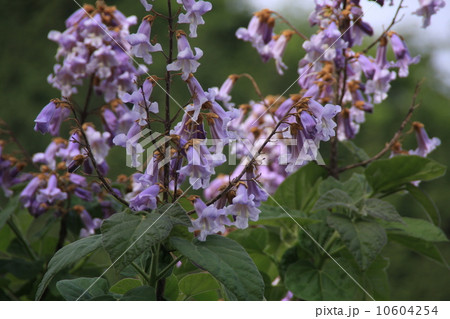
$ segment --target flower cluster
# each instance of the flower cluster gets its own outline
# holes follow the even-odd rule
[[[135,15],[127,18],[114,7],[108,7],[98,0],[97,7],[85,5],[70,16],[66,21],[66,28],[65,32],[51,31],[48,37],[59,45],[56,58],[62,61],[54,66],[54,72],[48,78],[49,83],[61,91],[62,96],[67,97],[77,93],[77,87],[83,84],[83,80],[90,78],[97,93],[103,95],[106,103],[134,87],[134,81],[138,72],[129,57],[130,46],[126,39],[129,34],[128,28],[137,23]]]
[[[56,66],[48,81],[61,91],[62,98],[50,100],[35,119],[35,130],[54,137],[44,152],[32,156],[33,165],[39,166],[39,173],[22,173],[23,163],[3,154],[3,146],[0,142],[0,182],[7,196],[11,195],[10,187],[23,182],[28,182],[19,197],[22,204],[35,217],[51,210],[59,214],[76,213],[84,226],[79,233],[82,237],[94,234],[103,220],[116,211],[111,195],[136,212],[156,209],[160,203],[174,202],[182,196],[191,200],[195,216],[189,229],[202,241],[210,234],[227,233],[227,226],[243,229],[259,218],[260,206],[288,176],[311,161],[322,161],[319,151],[322,142],[350,139],[355,136],[368,113],[386,98],[392,79],[408,76],[410,66],[420,59],[411,55],[401,35],[389,29],[373,45],[377,45],[375,58],[368,54],[369,49],[359,48],[365,37],[374,35],[372,27],[362,19],[363,13],[359,0],[316,0],[316,8],[309,18],[310,25],[317,26],[317,32],[308,39],[297,30],[274,31],[276,18],[286,20],[277,13],[267,9],[255,13],[247,27],[237,30],[236,37],[252,44],[265,63],[273,58],[279,75],[287,68],[282,59],[290,39],[297,34],[306,40],[303,44],[304,54],[298,65],[299,78],[297,91],[289,96],[263,96],[253,78],[247,74],[229,76],[221,86],[204,89],[196,76],[204,52],[199,48],[191,47],[190,39],[197,37],[198,26],[204,24],[203,15],[213,8],[207,1],[176,0],[183,7],[175,13],[168,7],[168,16],[155,12],[148,0],[141,0],[144,9],[154,14],[144,16],[135,34],[129,34],[129,27],[137,23],[136,17],[126,18],[121,12],[98,1],[96,7],[86,5],[67,19],[65,32],[52,31],[48,37],[59,44]],[[111,147],[124,147],[128,158],[128,165],[141,170],[131,176],[119,175],[116,185],[105,177],[108,172],[107,158]],[[233,87],[242,76],[252,80],[260,99],[236,107],[231,94]],[[437,138],[430,139],[420,123],[413,124],[420,147],[412,151],[403,151],[398,143],[393,147],[393,155],[405,153],[425,156],[441,143]],[[182,82],[190,100],[175,115],[170,105],[171,83],[177,80]],[[152,39],[152,25],[156,19],[166,19],[169,24],[169,49]],[[216,169],[226,162],[225,145],[240,162],[232,173],[216,175]],[[166,74],[162,77],[148,74],[155,53],[166,57]],[[424,16],[426,26],[430,16],[443,6],[442,1],[421,1],[421,9],[415,13]],[[90,80],[88,94],[84,105],[80,110],[72,98],[85,78]],[[106,104],[93,111],[89,110],[91,90],[103,96]],[[73,119],[77,127],[65,138],[59,137],[62,123]],[[165,102],[156,101],[153,89],[165,80]],[[190,188],[204,191],[204,198],[184,195]],[[88,116],[100,114],[102,128],[87,121]],[[134,58],[142,59],[141,74],[133,65]],[[388,48],[392,49],[395,59],[390,62],[387,57]],[[174,29],[189,24],[189,32]],[[147,150],[140,143],[141,137],[146,137]],[[164,127],[163,132],[158,132],[155,123]],[[101,184],[89,177],[96,174]]]

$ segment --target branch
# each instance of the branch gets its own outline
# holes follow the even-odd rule
[[[412,103],[407,114],[405,118],[401,124],[398,130],[390,141],[381,151],[371,158],[367,160],[357,163],[346,166],[338,169],[338,172],[343,172],[347,170],[362,166],[365,166],[376,160],[380,158],[391,149],[392,146],[397,142],[401,135],[404,129],[409,122],[415,109],[419,106],[416,102],[417,97],[420,91],[420,88],[422,84],[421,80],[416,86],[413,96]]]
[[[280,14],[278,12],[274,11],[271,10],[270,12],[275,15],[291,28],[294,32],[304,40],[306,41],[310,39],[302,33],[296,28],[285,18]]]
[[[383,38],[385,37],[385,36],[396,23],[400,21],[401,20],[397,21],[397,19],[398,15],[402,7],[403,1],[405,0],[401,0],[393,18],[390,24],[386,30],[373,42],[365,49],[361,52],[364,53],[366,53],[374,46]]]
[[[106,191],[124,205],[129,207],[129,203],[125,200],[116,194],[109,183],[102,174],[99,169],[88,140],[83,128],[79,120],[75,110],[72,105],[70,101],[67,101],[74,115],[76,123],[84,141],[84,146],[87,152],[87,154],[92,163],[97,174],[97,177],[101,182]]]

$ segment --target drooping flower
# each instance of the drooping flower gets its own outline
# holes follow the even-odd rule
[[[179,15],[178,23],[186,23],[190,24],[190,37],[193,38],[197,37],[197,26],[205,23],[202,17],[204,14],[212,9],[211,3],[206,1],[182,0],[177,0],[177,3],[182,4],[187,12]]]
[[[177,60],[166,66],[168,71],[175,71],[182,70],[182,79],[186,81],[191,73],[195,73],[200,64],[198,61],[203,55],[203,51],[199,48],[195,48],[195,55],[194,55],[184,31],[178,31],[176,37],[177,35],[177,41],[178,51]]]
[[[37,201],[41,203],[45,203],[52,204],[56,202],[57,201],[59,201],[67,199],[67,193],[61,191],[61,189],[57,186],[58,181],[57,177],[55,175],[51,175],[49,178],[47,183],[47,187],[44,189],[39,190],[38,194],[37,195]]]
[[[234,216],[235,220],[234,225],[240,229],[244,229],[248,227],[248,220],[257,221],[259,217],[260,210],[256,207],[256,203],[254,201],[256,195],[248,194],[247,188],[244,184],[240,183],[237,187],[236,194],[232,201],[232,205],[229,205],[226,209],[227,214]]]
[[[65,103],[59,100],[55,99],[45,106],[34,121],[36,123],[34,129],[34,130],[39,132],[43,134],[49,133],[54,136],[57,136],[62,122],[64,120],[69,116],[70,112]]]
[[[413,126],[416,135],[418,146],[417,150],[410,151],[411,156],[412,155],[417,155],[422,157],[426,157],[429,153],[433,151],[435,148],[441,144],[440,138],[434,137],[430,139],[425,129],[423,124],[419,122],[413,122],[412,126]]]
[[[95,230],[99,229],[101,225],[102,221],[101,219],[97,218],[92,218],[91,216],[82,205],[76,205],[73,207],[74,211],[78,213],[82,222],[83,222],[84,226],[85,227],[80,230],[80,237],[82,238],[90,236],[95,234]]]
[[[416,11],[412,13],[423,17],[423,27],[425,28],[429,26],[431,21],[431,16],[437,13],[441,8],[445,7],[445,1],[443,0],[419,0],[420,8],[416,10]]]
[[[140,211],[150,209],[155,209],[157,206],[157,197],[159,193],[160,189],[159,185],[153,185],[149,187],[140,192],[134,197],[130,199],[130,208],[136,211]]]
[[[417,64],[420,60],[420,56],[415,56],[417,57],[412,58],[406,45],[404,41],[395,33],[391,32],[390,34],[391,38],[391,42],[392,48],[397,59],[397,63],[396,64],[399,68],[399,77],[407,77],[409,74],[409,65],[413,64]]]
[[[231,223],[225,215],[224,209],[218,209],[213,205],[206,206],[206,205],[200,198],[196,198],[194,202],[194,207],[198,217],[197,219],[192,221],[192,227],[187,228],[190,232],[194,232],[198,231],[199,233],[198,240],[205,241],[207,235],[214,234],[220,232],[225,232],[225,225],[229,226]]]
[[[150,44],[151,24],[155,17],[150,15],[145,17],[140,25],[136,34],[132,34],[128,35],[126,39],[132,47],[131,54],[139,58],[143,58],[147,64],[153,64],[153,59],[151,53],[162,51],[162,46],[158,43],[154,45]]]

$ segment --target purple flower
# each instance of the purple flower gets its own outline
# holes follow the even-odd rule
[[[440,139],[436,137],[430,139],[428,136],[427,132],[426,132],[423,124],[418,122],[413,122],[413,127],[416,134],[417,142],[419,147],[415,150],[410,152],[411,155],[417,155],[422,157],[426,157],[429,153],[433,151],[436,147],[440,145],[441,143]]]
[[[190,74],[186,80],[188,87],[190,93],[192,97],[193,103],[187,106],[186,111],[190,112],[193,111],[192,119],[193,121],[197,121],[200,112],[204,103],[205,103],[209,100],[200,84],[193,74]]]
[[[283,299],[280,300],[283,301],[291,301],[294,296],[292,292],[290,291],[288,291]]]
[[[154,45],[150,44],[151,24],[153,22],[154,16],[148,16],[144,18],[136,34],[131,34],[126,38],[132,47],[131,52],[134,56],[141,58],[148,64],[152,64],[153,62],[151,53],[162,51],[162,47],[159,43]]]
[[[238,80],[239,76],[235,75],[230,75],[225,81],[220,88],[215,95],[215,99],[219,101],[223,102],[224,106],[230,109],[234,106],[234,103],[230,103],[230,102],[232,98],[230,95],[230,93],[233,87],[237,80]]]
[[[317,120],[316,126],[315,126],[317,138],[323,141],[328,141],[331,137],[335,136],[335,130],[334,130],[337,125],[334,121],[335,116],[341,111],[341,107],[339,105],[327,104],[323,106],[314,100],[310,99],[308,105],[309,103],[309,108]]]
[[[413,64],[417,64],[420,60],[420,55],[413,58],[411,57],[408,49],[405,43],[397,34],[392,32],[391,35],[391,42],[392,48],[397,59],[397,63],[395,65],[399,67],[399,77],[407,77],[409,73],[409,65]]]
[[[236,196],[232,199],[232,204],[226,208],[226,213],[235,217],[234,225],[240,229],[244,229],[248,227],[248,220],[257,221],[259,216],[260,210],[256,206],[254,200],[256,196],[252,194],[248,195],[247,187],[243,184],[239,184],[236,191]]]
[[[201,199],[197,198],[194,203],[194,207],[198,217],[197,219],[192,221],[192,227],[187,228],[191,232],[199,231],[200,233],[198,237],[199,241],[205,241],[207,236],[207,235],[214,234],[220,232],[225,232],[225,228],[224,225],[231,225],[231,223],[227,217],[226,217],[224,209],[218,209],[213,205],[207,206]]]
[[[42,184],[42,180],[40,176],[35,176],[22,191],[20,195],[20,201],[24,207],[29,208],[34,200],[36,192],[41,185]]]
[[[110,147],[108,141],[110,137],[110,133],[106,132],[102,133],[89,126],[85,130],[86,136],[90,145],[95,161],[100,165],[105,162],[105,159],[109,152]]]
[[[184,15],[183,13],[179,15],[178,23],[190,23],[190,37],[193,38],[197,37],[197,26],[205,23],[202,17],[202,15],[211,10],[212,6],[210,2],[203,1],[185,0],[177,0],[177,3],[182,4],[187,12]]]
[[[79,205],[76,205],[72,208],[79,214],[80,218],[84,225],[84,229],[83,227],[80,232],[80,237],[82,238],[90,236],[95,234],[95,230],[100,228],[102,221],[101,219],[97,218],[92,218],[90,214],[88,213],[84,207]]]
[[[130,208],[136,211],[140,211],[150,209],[155,209],[157,206],[157,197],[161,188],[157,185],[152,185],[139,193],[134,197],[130,199]]]
[[[247,191],[250,196],[253,195],[253,200],[255,204],[255,206],[259,207],[261,203],[261,202],[265,202],[268,198],[268,193],[259,186],[255,179],[256,179],[254,172],[252,168],[251,168],[246,171],[247,189]]]
[[[53,100],[44,107],[37,117],[34,122],[36,123],[34,129],[36,131],[38,131],[43,134],[49,133],[54,136],[58,135],[61,123],[69,116],[70,112],[66,107],[64,103],[58,100]]]
[[[429,26],[430,25],[431,17],[432,15],[436,14],[439,10],[445,6],[445,1],[443,0],[419,0],[420,8],[416,10],[416,11],[412,13],[423,17],[423,27],[425,28]]]
[[[185,82],[191,73],[195,73],[200,64],[198,61],[203,55],[203,51],[199,48],[195,48],[195,56],[187,39],[186,34],[182,31],[177,31],[177,39],[178,51],[177,60],[167,66],[167,71],[173,71],[182,70],[182,78]]]
[[[251,42],[254,47],[258,49],[258,52],[262,48],[272,40],[274,24],[275,24],[275,19],[271,15],[271,11],[267,9],[263,9],[262,11],[256,12],[250,21],[248,28],[239,28],[236,33],[236,37],[244,41]]]
[[[67,199],[67,193],[63,192],[59,189],[57,185],[58,181],[57,177],[55,175],[51,175],[49,179],[48,178],[47,186],[45,189],[41,189],[38,194],[36,198],[38,202],[43,203],[53,204],[54,202],[63,200]]]
[[[282,57],[286,48],[288,42],[291,38],[294,33],[294,31],[290,30],[286,30],[282,32],[282,33],[275,41],[275,42],[272,48],[272,55],[275,60],[278,73],[283,76],[283,69],[287,69],[287,67],[282,61]]]
[[[144,7],[146,11],[150,11],[152,9],[152,5],[148,3],[148,0],[140,0],[141,3]],[[155,0],[151,0],[153,1]]]

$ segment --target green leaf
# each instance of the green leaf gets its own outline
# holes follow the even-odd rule
[[[370,159],[370,158],[364,150],[355,145],[352,141],[348,140],[344,141],[341,141],[341,144],[345,146],[348,151],[353,155],[355,159],[359,162],[365,161]]]
[[[301,225],[306,225],[318,222],[319,221],[315,219],[309,218],[299,210],[276,206],[266,205],[268,204],[262,204],[259,208],[261,211],[258,221],[249,223],[249,224],[272,226],[278,226],[286,224],[291,224],[296,222]]]
[[[420,203],[425,210],[427,214],[427,215],[430,219],[436,226],[440,225],[441,218],[438,209],[436,205],[430,197],[421,189],[411,184],[406,184],[406,188],[411,195]]]
[[[424,240],[430,242],[447,242],[448,240],[444,232],[438,227],[431,223],[426,220],[406,217],[402,217],[403,224],[391,222],[384,224],[389,234],[393,234],[404,235]]]
[[[339,207],[348,209],[352,211],[358,212],[358,208],[354,204],[354,200],[345,192],[338,189],[334,189],[329,191],[324,194],[319,198],[314,206],[313,210],[315,211]]]
[[[434,179],[444,175],[446,170],[446,167],[430,159],[417,156],[396,156],[390,159],[376,161],[370,164],[365,171],[366,178],[373,189],[374,193],[387,192],[398,189],[401,186],[407,183],[420,180],[425,181]]]
[[[192,226],[192,225],[191,221],[185,210],[178,204],[167,204],[160,207],[156,210],[157,213],[162,214],[168,216],[173,225],[179,225],[188,226],[186,227]]]
[[[219,289],[220,287],[219,283],[208,273],[198,273],[196,274],[191,274],[184,277],[179,281],[178,285],[181,292],[185,294],[187,298],[209,291]]]
[[[124,294],[130,290],[139,287],[143,285],[141,281],[137,279],[130,278],[126,278],[119,281],[112,286],[109,291],[112,293],[119,294]]]
[[[387,242],[387,236],[385,231],[381,225],[373,221],[358,220],[354,221],[343,215],[337,214],[329,215],[327,220],[329,225],[336,230],[337,230],[340,235],[342,240],[354,257],[359,266],[364,270],[373,262]]]
[[[310,163],[288,177],[277,189],[277,190],[273,196],[276,202],[270,198],[266,203],[273,206],[278,206],[276,203],[277,201],[282,207],[296,209],[308,213],[311,209],[318,196],[318,187],[321,181],[328,176],[328,171],[315,163]]]
[[[234,240],[244,247],[247,252],[263,252],[267,246],[268,236],[268,230],[264,228],[248,228],[244,230],[235,231],[228,233],[227,237]]]
[[[379,301],[382,300],[389,300],[390,294],[390,288],[389,283],[388,276],[386,271],[389,265],[389,259],[382,257],[380,254],[365,272],[364,275],[364,280],[361,282],[364,288],[370,291],[375,300]]]
[[[104,221],[101,227],[103,246],[110,256],[115,268],[119,271],[129,264],[144,252],[149,249],[154,245],[166,239],[172,228],[172,224],[168,216],[154,213],[143,213],[136,215],[125,213],[118,213],[113,215],[108,219]]]
[[[108,290],[108,283],[105,279],[101,278],[86,278],[83,277],[70,280],[62,280],[57,282],[56,286],[58,290],[65,300],[69,301],[82,300],[89,300],[96,297],[102,296],[106,294]]]
[[[1,209],[0,214],[0,229],[3,227],[10,217],[12,215],[19,209],[19,195],[10,198],[5,208]]]
[[[171,238],[172,245],[192,262],[202,269],[206,270],[227,288],[239,300],[263,300],[264,288],[263,280],[256,266],[243,247],[234,241],[228,238],[216,235],[212,235],[207,237],[206,241],[202,242],[197,240],[191,242],[178,238]]]
[[[155,290],[153,287],[147,286],[142,286],[130,290],[119,300],[122,301],[156,301],[156,297]]]
[[[368,194],[371,190],[366,179],[364,175],[355,173],[348,180],[343,183],[339,181],[332,177],[328,178],[320,184],[319,189],[319,194],[322,195],[334,189],[337,189],[343,191],[349,195],[353,199],[353,203],[356,203]]]
[[[379,199],[371,198],[364,201],[364,204],[361,211],[362,215],[384,220],[389,221],[395,221],[402,222],[401,216],[400,216],[395,207],[391,204],[385,201]]]
[[[80,259],[91,253],[95,250],[101,247],[102,243],[101,239],[101,235],[95,235],[93,236],[87,237],[74,242],[62,248],[53,256],[48,265],[48,269],[38,287],[36,294],[36,300],[39,300],[44,292],[47,286],[55,275],[60,271],[76,262]]]
[[[0,275],[9,273],[20,279],[32,279],[36,277],[42,270],[43,266],[42,261],[29,261],[24,259],[16,258],[12,258],[10,259],[0,259]]]
[[[332,260],[327,260],[321,269],[318,268],[311,263],[305,260],[295,262],[289,266],[286,272],[285,283],[287,289],[293,292],[295,296],[308,301],[341,300],[349,300],[353,297],[355,289],[355,284],[345,272]]]
[[[388,237],[389,239],[398,243],[424,256],[429,258],[434,261],[446,267],[448,267],[447,261],[444,258],[434,243],[426,241],[422,239],[417,238],[405,235],[401,235],[396,233],[388,233]]]

